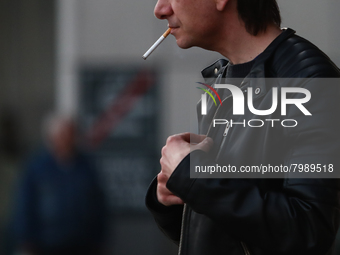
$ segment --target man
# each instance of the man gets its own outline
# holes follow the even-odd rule
[[[46,145],[46,148],[30,161],[23,176],[16,204],[15,227],[14,231],[18,249],[21,253],[32,255],[48,255],[101,254],[105,233],[106,208],[103,193],[99,185],[98,179],[91,161],[76,149],[76,129],[75,122],[67,116],[51,115],[45,122],[43,126]]]
[[[312,79],[303,83],[314,99],[304,105],[313,115],[309,120],[301,111],[302,107],[288,107],[285,119],[294,119],[299,124],[293,128],[286,128],[282,126],[254,128],[239,126],[224,129],[212,127],[213,118],[228,119],[236,118],[231,111],[232,101],[228,94],[224,94],[223,106],[216,108],[211,101],[207,103],[207,114],[199,116],[199,132],[208,136],[185,133],[169,137],[162,150],[161,171],[151,185],[146,198],[146,203],[161,230],[179,246],[179,255],[258,254],[330,254],[339,223],[339,195],[340,185],[338,179],[297,178],[291,173],[284,174],[283,178],[269,179],[226,178],[222,179],[200,178],[190,178],[190,170],[193,166],[224,165],[243,166],[258,166],[265,164],[289,166],[294,164],[309,166],[319,163],[339,169],[340,138],[337,131],[339,103],[337,86],[316,86]],[[288,29],[281,30],[279,9],[275,0],[158,0],[155,10],[156,18],[167,20],[179,47],[184,48],[195,46],[219,52],[230,61],[220,60],[201,72],[205,78],[215,78],[211,84],[222,83],[221,79],[243,78],[241,82],[235,82],[245,94],[252,92],[256,109],[267,110],[272,104],[273,87],[267,80],[259,83],[251,78],[293,78],[285,87],[299,87],[300,78],[340,78],[339,70],[326,55],[308,41],[295,35],[295,31]],[[261,118],[247,110],[243,118],[247,120]],[[278,110],[262,118],[275,119],[282,113]],[[299,100],[300,96],[297,92],[291,98]]]

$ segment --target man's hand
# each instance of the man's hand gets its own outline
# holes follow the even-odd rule
[[[159,202],[166,206],[174,205],[179,204],[183,204],[183,201],[172,193],[166,188],[166,184],[171,175],[180,162],[188,155],[191,151],[199,149],[205,151],[209,151],[211,147],[213,142],[211,138],[209,138],[204,135],[198,135],[190,133],[185,133],[171,136],[167,139],[166,145],[162,149],[162,157],[160,160],[161,167],[161,171],[157,177],[158,184],[157,189],[157,197]]]

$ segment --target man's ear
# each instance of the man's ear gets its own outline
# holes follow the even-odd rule
[[[218,11],[223,11],[225,8],[227,4],[230,0],[214,0],[216,4],[216,7]]]

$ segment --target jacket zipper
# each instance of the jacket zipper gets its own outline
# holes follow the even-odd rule
[[[223,139],[219,149],[219,151],[216,157],[216,159],[218,159],[221,153],[221,150],[225,143],[226,139],[227,136],[230,128],[230,121],[228,121],[228,124],[227,122],[225,130],[223,134]]]
[[[185,203],[183,207],[182,219],[181,230],[180,239],[179,246],[178,255],[181,255],[182,254],[181,250],[182,251],[183,242],[184,228],[185,218],[186,216],[187,206]]]
[[[208,129],[207,136],[209,136],[210,131],[213,124],[212,123],[211,121],[209,128]],[[214,116],[213,117],[214,120],[216,116],[219,109],[221,105],[220,104],[215,112]],[[232,97],[231,95],[227,97],[221,102],[223,103],[228,99]]]
[[[251,255],[249,250],[247,246],[244,242],[241,242],[241,245],[243,249],[245,255]]]
[[[230,122],[229,121],[226,125],[225,131],[224,131],[223,135],[225,138],[228,134],[230,126]]]
[[[226,139],[227,136],[230,128],[230,120],[226,125],[225,131],[224,131],[223,135],[223,139],[219,149],[219,151],[216,158],[217,160],[219,157],[221,152],[221,148],[224,146]],[[220,105],[219,105],[214,115],[213,119],[214,119],[220,107]],[[207,135],[208,136],[210,132],[212,124],[213,123],[211,123],[208,130]],[[226,97],[222,102],[224,102],[232,96],[231,94],[230,96]],[[248,92],[245,90],[243,90],[243,92]]]

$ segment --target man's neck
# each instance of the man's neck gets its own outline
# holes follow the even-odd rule
[[[220,41],[221,45],[217,46],[216,50],[224,56],[228,58],[233,64],[239,64],[248,62],[254,59],[266,49],[271,43],[282,31],[276,26],[272,25],[268,26],[266,31],[259,33],[256,37],[247,32],[244,27],[234,28],[234,33],[228,33],[225,38]]]

